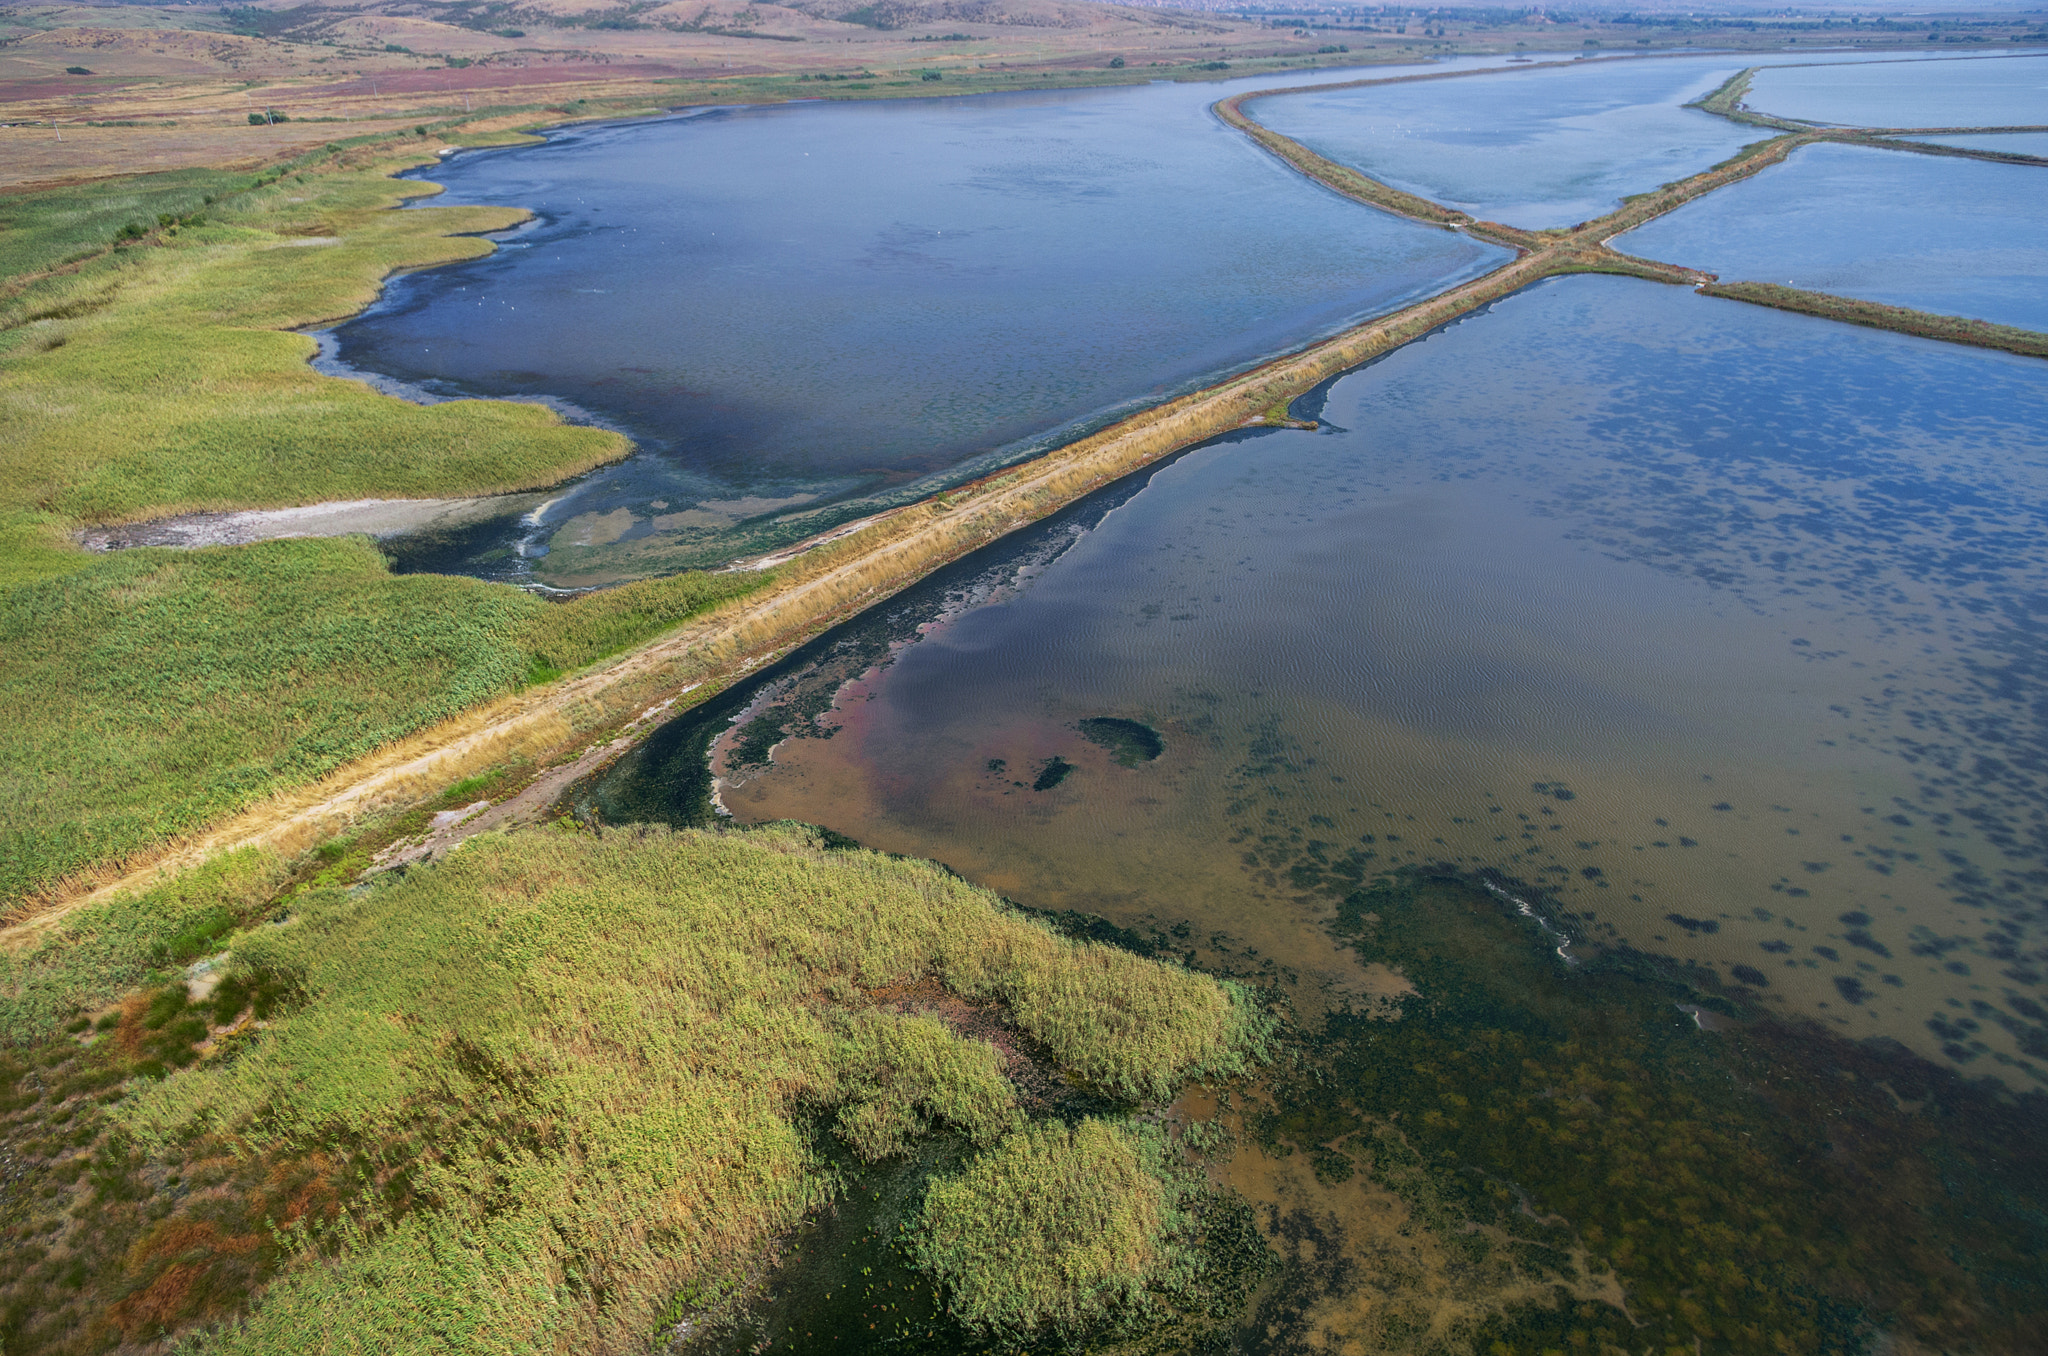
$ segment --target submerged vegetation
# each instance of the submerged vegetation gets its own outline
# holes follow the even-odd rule
[[[1360,884],[1355,864],[1326,855],[1295,860],[1292,880],[1337,902],[1334,928],[1364,959],[1396,966],[1417,985],[1395,1020],[1339,1012],[1308,1037],[1249,1116],[1247,1130],[1273,1155],[1305,1154],[1325,1182],[1364,1174],[1452,1253],[1446,1292],[1470,1299],[1518,1291],[1528,1298],[1464,1324],[1453,1349],[1611,1353],[1700,1349],[1732,1353],[1861,1352],[1890,1337],[1926,1350],[2028,1352],[2048,1333],[2047,1229],[2035,1205],[2048,1193],[2040,1093],[2014,1098],[1881,1042],[1852,1042],[1816,1027],[1765,1016],[1706,972],[1621,949],[1564,961],[1550,936],[1477,881],[1415,869]],[[1346,1246],[1306,1213],[1274,1221],[1283,1240],[1320,1240],[1291,1267],[1260,1319],[1282,1328],[1335,1278],[1315,1262],[1326,1249]],[[1433,1350],[1410,1336],[1442,1295],[1407,1294],[1386,1280],[1380,1334],[1389,1350]]]
[[[1012,1324],[1177,1313],[1175,1284],[1192,1276],[1183,1241],[1211,1191],[1184,1178],[1169,1145],[1112,1114],[1069,1127],[1035,1119],[1017,1088],[1028,1052],[1111,1106],[1169,1096],[1185,1079],[1241,1072],[1262,1048],[1265,1024],[1244,990],[1109,948],[1062,938],[932,864],[829,849],[808,829],[777,827],[745,833],[541,831],[475,840],[445,863],[361,890],[300,892],[284,918],[233,935],[225,980],[198,1003],[179,984],[144,994],[9,1063],[7,1262],[0,1297],[8,1350],[95,1351],[239,1314],[267,1281],[255,1308],[207,1349],[250,1352],[408,1349],[429,1328],[441,1348],[620,1350],[646,1343],[659,1321],[702,1323],[747,1297],[755,1258],[843,1189],[847,1161],[889,1160],[935,1132],[986,1147],[929,1198],[929,1265],[957,1319]],[[1059,1190],[1020,1207],[1011,1194],[1015,1165],[1046,1157]],[[991,1223],[1019,1207],[1040,1224],[1022,1271]],[[994,1021],[997,1040],[963,1030],[961,1012]]]
[[[1164,751],[1164,742],[1158,731],[1139,721],[1122,717],[1089,717],[1078,722],[1078,730],[1087,740],[1107,750],[1114,761],[1125,767],[1135,767],[1144,762],[1156,760]]]

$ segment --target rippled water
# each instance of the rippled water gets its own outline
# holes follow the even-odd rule
[[[1159,86],[951,99],[712,110],[692,117],[568,130],[540,147],[466,154],[430,172],[454,201],[526,204],[542,218],[489,259],[397,278],[378,307],[338,330],[342,360],[443,393],[551,395],[626,429],[649,454],[586,479],[527,520],[404,548],[415,567],[513,575],[530,566],[545,583],[579,585],[712,563],[794,539],[1060,439],[1132,405],[1195,385],[1492,267],[1507,256],[1491,246],[1362,210],[1297,175],[1207,114],[1216,85]]]
[[[1724,279],[1769,282],[2048,331],[2048,166],[2032,167],[1849,146],[1820,145],[1803,148],[1782,164],[1707,196],[1612,242],[1622,251],[1717,272]]]
[[[1686,957],[1776,1006],[2030,1084],[2048,1077],[2038,890],[2048,874],[2048,820],[2037,779],[2048,741],[2036,695],[2048,629],[2048,436],[2039,419],[2048,373],[2038,362],[1829,324],[1628,280],[1551,281],[1332,385],[1319,430],[1227,438],[934,582],[668,730],[599,793],[612,818],[690,817],[713,735],[725,806],[743,819],[809,819],[887,849],[934,857],[1031,905],[1096,911],[1126,924],[1185,924],[1233,956],[1250,947],[1307,989],[1369,999],[1390,984],[1333,949],[1318,901],[1290,886],[1290,866],[1352,853],[1368,869],[1437,861],[1500,871],[1538,891],[1571,934]],[[1100,714],[1140,720],[1164,733],[1161,758],[1126,768],[1081,735],[1076,722]],[[1075,771],[1034,791],[1052,758]]]
[[[1908,128],[2048,125],[2048,55],[2034,54],[1843,65],[1779,66],[1758,73],[1744,102],[1748,107],[1780,117],[1841,125]]]

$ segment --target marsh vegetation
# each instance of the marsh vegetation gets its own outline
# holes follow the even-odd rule
[[[1128,1123],[1127,1108],[1168,1098],[1185,1080],[1243,1072],[1264,1048],[1267,1024],[1246,990],[1102,946],[1066,940],[935,867],[826,845],[797,827],[747,833],[543,832],[476,841],[442,865],[362,890],[296,893],[285,914],[233,935],[227,976],[203,1003],[170,984],[32,1044],[9,1064],[8,1347],[92,1352],[244,1313],[257,1286],[263,1299],[210,1347],[251,1352],[304,1350],[318,1332],[370,1349],[405,1346],[432,1312],[444,1342],[627,1349],[667,1325],[738,1315],[774,1243],[857,1181],[859,1164],[895,1159],[938,1132],[981,1150],[931,1189],[919,1256],[957,1324],[1015,1333],[1198,1314],[1175,1297],[1196,1273],[1211,1188],[1187,1176],[1157,1133]],[[1018,1086],[1038,1064],[1093,1096],[1098,1111],[1071,1124],[1030,1114]],[[1002,1224],[1020,1211],[1039,1231],[1018,1237]]]
[[[1481,849],[1458,814],[1428,848],[1403,824],[1330,837],[1341,815],[1291,784],[1348,784],[1274,720],[1257,727],[1200,851],[1057,931],[930,862],[879,855],[823,829],[552,829],[476,838],[439,863],[362,879],[375,847],[518,783],[528,764],[422,788],[389,823],[292,859],[253,849],[69,916],[0,962],[6,1055],[0,1330],[8,1350],[113,1351],[215,1327],[206,1349],[282,1353],[316,1345],[635,1349],[657,1341],[804,1344],[850,1319],[908,1350],[1187,1349],[1227,1338],[1249,1304],[1255,1342],[1277,1350],[1341,1330],[1393,1350],[1860,1351],[1881,1340],[2019,1353],[2041,1336],[2039,1094],[2003,1095],[1897,1047],[1805,1021],[1779,1001],[1817,960],[1674,961],[1628,945],[1602,895],[1622,873],[1566,864],[1538,818],[1593,798],[1555,778],[1528,783],[1541,804]],[[1777,162],[1819,133],[1782,136],[1565,231],[1500,227],[1395,188],[1252,124],[1231,102],[1226,119],[1348,197],[1528,252],[1503,271],[929,501],[776,571],[672,575],[558,604],[472,579],[399,574],[362,539],[85,557],[64,539],[79,526],[181,509],[534,487],[621,455],[623,440],[532,407],[459,400],[422,409],[308,372],[300,327],[359,309],[389,271],[478,256],[517,212],[475,206],[399,213],[390,141],[341,143],[255,177],[196,173],[103,195],[24,199],[4,247],[20,270],[0,316],[0,388],[16,443],[0,482],[0,693],[31,710],[0,743],[11,783],[0,896],[21,901],[525,686],[554,682],[756,589],[789,611],[722,637],[720,663],[741,664],[1117,477],[1211,435],[1288,414],[1302,392],[1554,273],[1597,271],[1696,283],[1700,275],[1611,253],[1606,236]],[[609,819],[711,820],[715,786],[865,739],[848,684],[875,680],[933,618],[888,608],[685,714],[584,799]],[[1115,829],[1122,804],[1158,805],[1226,744],[1221,695],[1197,684],[1155,703],[1106,692],[1023,731],[977,731],[957,810]],[[1947,1058],[2034,1073],[2041,1007],[2015,989],[1929,1020]],[[1614,485],[1546,500],[1610,505],[1590,531],[1614,556],[1760,598],[1700,534],[1625,531]],[[2030,868],[2017,773],[1979,760],[1976,786],[1952,791],[2016,880]],[[1983,326],[1735,283],[1724,296],[1977,343]],[[1243,925],[1157,908],[1162,879],[1193,879],[1216,851]],[[1815,945],[1858,1021],[1907,981]],[[1023,588],[1074,536],[946,601],[940,625]],[[1378,984],[1306,984],[1310,933]],[[2039,982],[2010,917],[1983,944],[2018,987]],[[1749,926],[1690,907],[1662,914],[1687,947]],[[1998,592],[1971,548],[1911,576]],[[1897,889],[1925,854],[1872,842],[1853,851]],[[1891,961],[1883,918],[1842,911],[1847,945]],[[1282,1037],[1251,988],[1184,968],[1179,956],[1266,986],[1295,1020]],[[1194,592],[1180,611],[1148,599],[1132,624],[1169,630],[1199,618]],[[1112,868],[1143,875],[1155,842],[1103,854]],[[1913,934],[1931,964],[1972,942]],[[1606,941],[1562,958],[1563,926]],[[1732,82],[1707,107],[1748,120]],[[2025,660],[2023,617],[1999,641]]]

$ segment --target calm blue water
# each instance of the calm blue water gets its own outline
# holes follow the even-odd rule
[[[1744,102],[1749,108],[1786,118],[1840,125],[1882,127],[2048,126],[2048,53],[2018,56],[1790,67],[1780,66],[1758,73]]]
[[[1599,63],[1471,78],[1345,90],[1260,101],[1251,110],[1259,121],[1326,156],[1399,187],[1504,223],[1524,227],[1571,225],[1611,210],[1623,196],[1699,171],[1757,138],[1755,131],[1682,106],[1712,91],[1754,58],[1704,57]]]
[[[1576,929],[1714,966],[1794,1012],[1997,1072],[2025,1086],[2048,1077],[2034,1003],[2048,960],[2037,889],[2048,858],[2037,771],[2048,759],[2048,610],[2048,364],[1773,312],[1629,280],[1580,278],[1543,284],[1328,387],[1321,431],[1252,433],[1223,440],[990,552],[825,639],[781,670],[678,723],[615,775],[606,802],[616,819],[665,814],[662,788],[694,785],[708,739],[764,693],[793,702],[798,733],[841,682],[830,738],[786,740],[765,773],[716,750],[725,806],[745,820],[800,817],[887,849],[934,857],[1027,903],[1193,926],[1337,987],[1366,982],[1327,946],[1316,912],[1231,843],[1364,845],[1384,865],[1442,860],[1507,872],[1545,891]],[[1093,715],[1142,719],[1165,734],[1158,762],[1124,769],[1076,732]],[[1051,790],[1031,787],[1053,757],[1077,769]]]
[[[1531,228],[1574,225],[1614,209],[1621,198],[1706,169],[1763,135],[1756,130],[1686,107],[1746,67],[1813,60],[1798,54],[1738,55],[1589,61],[1560,68],[1510,70],[1502,75],[1368,87],[1259,101],[1251,110],[1261,122],[1338,161],[1399,187],[1504,223]],[[1854,62],[1874,59],[1844,52],[1827,59]]]
[[[1364,210],[1313,185],[1207,114],[1224,89],[1206,84],[900,102],[788,105],[564,131],[542,147],[465,155],[430,172],[454,201],[526,204],[542,218],[489,259],[395,279],[383,303],[339,331],[343,360],[448,394],[550,394],[622,426],[651,454],[583,481],[518,531],[542,581],[574,585],[669,571],[779,544],[1028,451],[1120,410],[1203,382],[1496,266],[1504,251]],[[414,557],[431,568],[511,572],[502,524]]]
[[[2048,331],[2048,169],[1857,147],[1822,145],[1802,149],[1786,161],[1614,240],[1617,250],[1716,272],[1725,279],[1763,281]]]

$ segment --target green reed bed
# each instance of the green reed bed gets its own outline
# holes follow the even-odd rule
[[[0,590],[0,701],[16,716],[0,726],[0,898],[19,898],[92,866],[202,827],[279,789],[306,783],[359,756],[533,681],[585,666],[774,579],[772,572],[676,576],[555,604],[505,586],[439,575],[394,576],[374,546],[360,537],[184,551],[144,549],[83,560],[75,571]]]
[[[1097,1096],[1161,1098],[1195,1075],[1232,1073],[1257,1056],[1266,1025],[1243,990],[1130,954],[1061,937],[931,864],[827,848],[812,831],[786,826],[745,833],[541,831],[476,839],[443,863],[353,894],[320,889],[294,897],[289,921],[237,933],[223,986],[196,1006],[177,987],[138,995],[98,1024],[9,1058],[4,1147],[18,1170],[0,1190],[0,1329],[9,1350],[100,1351],[245,1313],[204,1343],[215,1351],[643,1349],[660,1321],[716,1319],[676,1298],[740,1302],[771,1243],[840,1191],[845,1163],[886,1159],[937,1133],[981,1149],[931,1196],[931,1268],[967,1329],[1115,1319],[1157,1304],[1168,1319],[1203,1195],[1155,1139],[1114,1116],[1067,1126],[1033,1120],[998,1049],[942,1017],[965,1000]],[[1018,1212],[1016,1182],[1041,1176],[1053,1186],[1021,1207],[1038,1227],[1028,1240],[991,1232]],[[233,1023],[202,1059],[192,1041]],[[934,992],[937,1007],[900,1000],[902,992]]]

